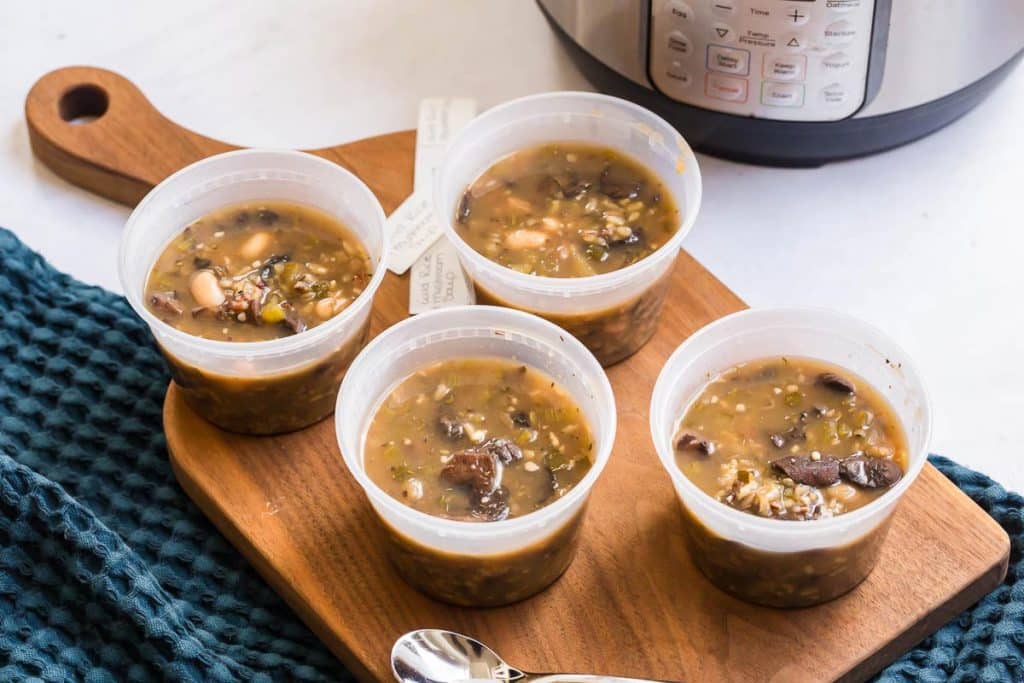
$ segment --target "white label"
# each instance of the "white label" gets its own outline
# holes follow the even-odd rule
[[[476,101],[468,98],[428,98],[421,101],[418,119],[414,179],[414,192],[432,193],[433,178],[442,162],[447,145],[458,131],[472,120],[476,113]]]
[[[447,238],[442,235],[417,261],[410,272],[410,288],[409,313],[416,314],[444,307],[473,304],[475,300],[474,291],[468,277],[461,268],[456,250]]]
[[[429,98],[421,101],[418,121],[413,193],[388,217],[385,229],[389,231],[392,244],[392,254],[387,265],[388,269],[399,275],[403,274],[443,232],[442,223],[435,218],[432,203],[432,189],[433,177],[441,163],[447,146],[453,136],[476,115],[476,101],[468,98]]]
[[[385,227],[391,238],[391,255],[387,265],[388,269],[399,275],[403,274],[416,260],[443,232],[441,224],[436,218],[431,199],[427,193],[414,192],[388,217]]]

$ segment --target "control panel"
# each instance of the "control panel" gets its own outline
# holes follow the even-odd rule
[[[768,119],[800,121],[830,121],[849,117],[861,107],[866,93],[875,0],[651,0],[649,75],[656,89],[682,103],[732,114]]]

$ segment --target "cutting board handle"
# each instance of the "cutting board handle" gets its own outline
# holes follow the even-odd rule
[[[236,148],[225,143],[202,136],[176,124],[161,114],[132,82],[117,73],[95,67],[73,66],[50,71],[34,84],[26,98],[25,113],[32,150],[43,163],[69,182],[121,203],[134,205],[156,184],[175,171],[204,157]]]
[[[25,113],[31,146],[37,158],[67,181],[123,204],[135,206],[150,189],[177,170],[206,157],[239,148],[199,134],[178,125],[160,113],[133,82],[116,73],[95,67],[75,66],[52,71],[38,80],[26,96]],[[307,151],[355,172],[376,194],[388,213],[411,193],[412,175],[408,160],[413,153],[416,135],[402,131]]]

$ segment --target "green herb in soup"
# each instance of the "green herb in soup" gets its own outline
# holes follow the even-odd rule
[[[541,145],[516,152],[495,163],[467,189],[456,211],[456,229],[465,241],[487,258],[519,272],[552,277],[581,277],[614,271],[641,260],[663,245],[679,229],[680,214],[660,180],[641,164],[612,149],[575,143]]]
[[[321,324],[346,308],[363,290],[372,276],[372,265],[365,247],[340,221],[315,208],[286,202],[264,201],[223,207],[195,221],[174,238],[155,261],[145,288],[146,305],[154,314],[179,330],[204,338],[233,341],[261,341],[292,335]]]
[[[682,472],[701,489],[729,506],[761,516],[789,520],[806,520],[837,515],[864,506],[883,494],[901,478],[908,464],[907,445],[900,422],[885,399],[865,381],[841,368],[812,359],[787,357],[758,360],[734,367],[713,380],[685,412],[675,438],[677,464]]]
[[[593,446],[591,432],[581,410],[565,390],[546,375],[527,366],[493,358],[474,358],[445,361],[423,368],[404,380],[383,402],[372,420],[365,440],[364,461],[367,474],[391,496],[416,509],[436,516],[471,521],[493,521],[524,515],[552,503],[576,485],[590,469]]]

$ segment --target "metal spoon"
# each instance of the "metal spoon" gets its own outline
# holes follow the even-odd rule
[[[458,633],[437,629],[423,629],[406,633],[395,642],[391,656],[392,670],[398,683],[481,683],[485,682],[516,683],[664,683],[647,679],[626,678],[614,676],[575,674],[527,673],[510,666],[497,653],[475,639]]]

